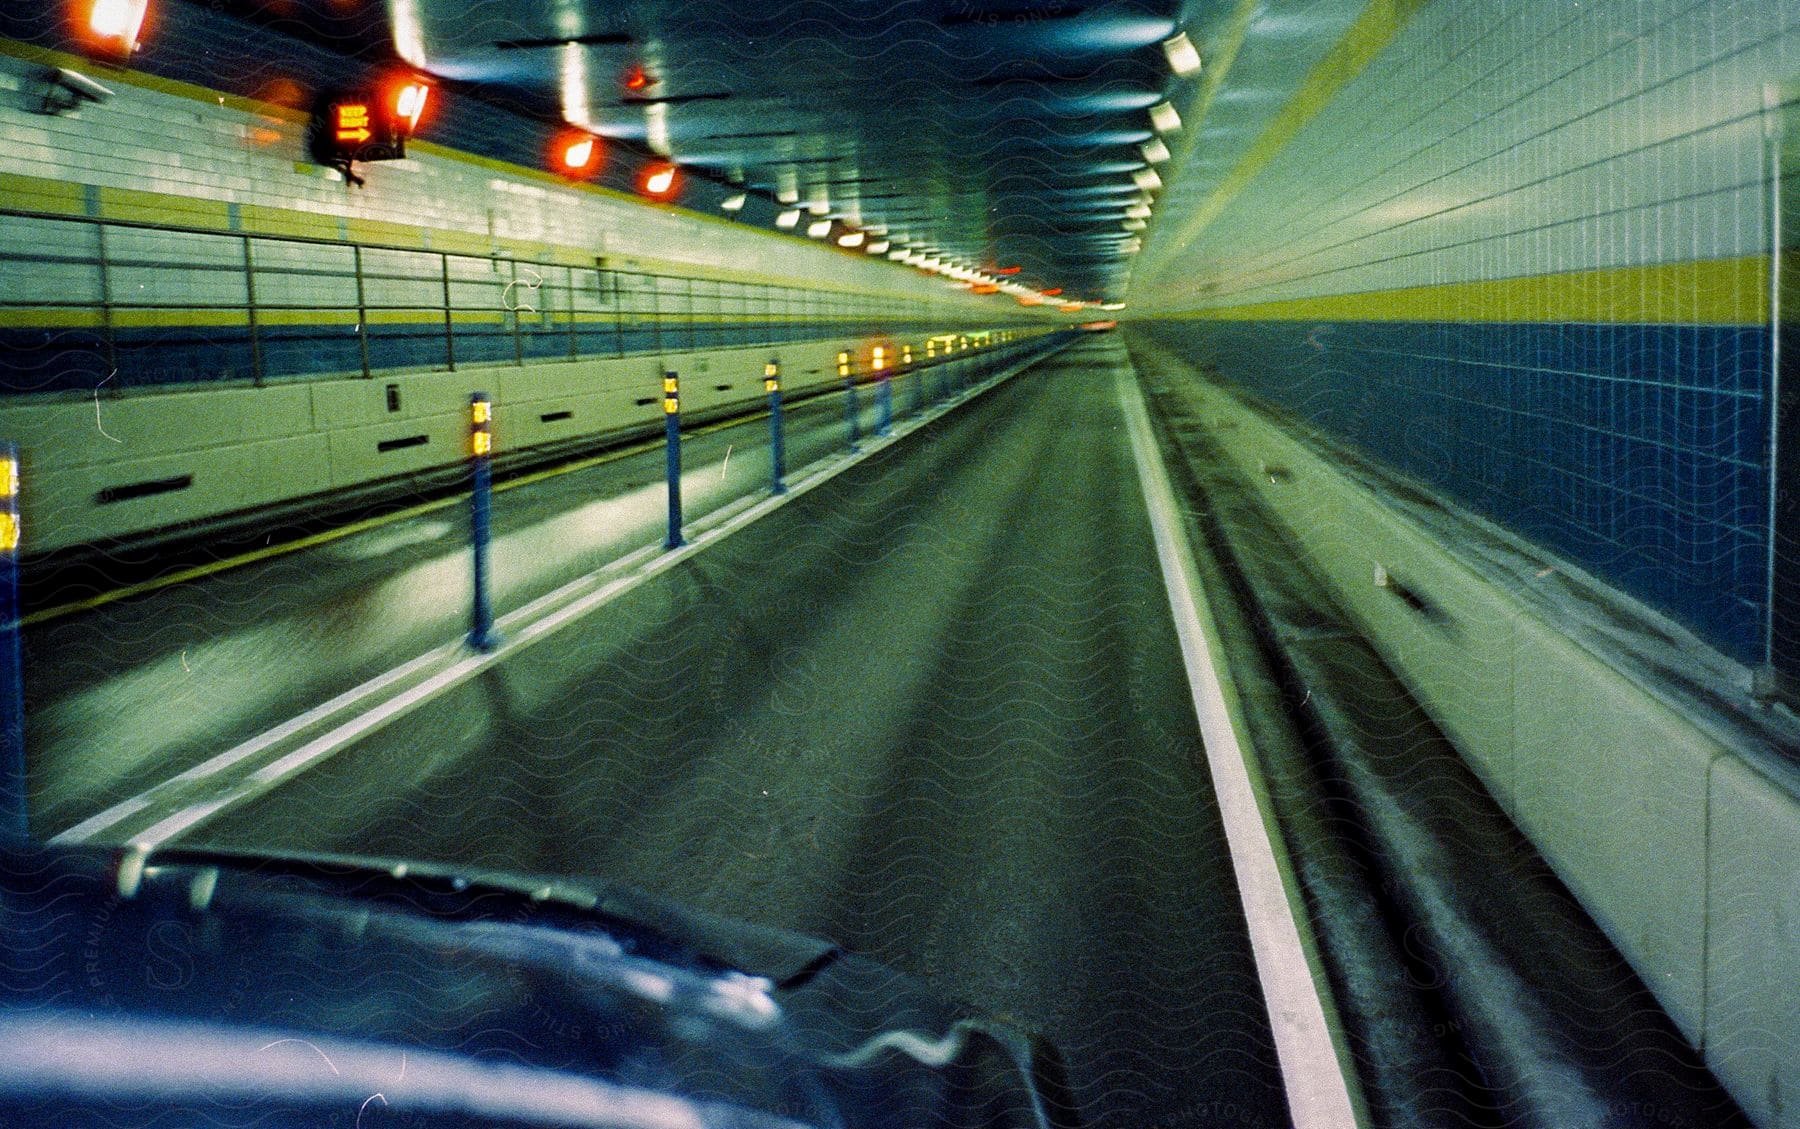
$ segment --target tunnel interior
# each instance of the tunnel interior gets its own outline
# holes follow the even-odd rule
[[[415,1054],[441,1083],[357,1093],[353,1122],[807,1125],[1800,1127],[1800,570],[1793,498],[1800,217],[1800,24],[1778,0],[1527,6],[1459,0],[900,0],[878,5],[383,0],[62,0],[0,9],[0,898],[8,920],[0,1025],[22,1050],[0,1122],[296,1124],[337,1116],[369,1054]],[[217,1061],[182,1084],[151,1055],[112,1053],[146,1033]],[[256,1041],[313,1042],[335,1079],[296,1081]],[[416,962],[418,990],[341,986]]]

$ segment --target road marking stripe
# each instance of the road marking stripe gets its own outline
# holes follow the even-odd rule
[[[1356,1129],[1355,1108],[1277,861],[1269,827],[1255,790],[1203,627],[1203,593],[1169,480],[1156,448],[1148,413],[1129,365],[1116,369],[1117,398],[1125,415],[1142,492],[1144,496],[1232,860],[1295,1129]]]

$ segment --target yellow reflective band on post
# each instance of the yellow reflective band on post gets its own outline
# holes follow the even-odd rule
[[[19,516],[13,513],[0,513],[0,553],[15,553],[20,541],[21,526]]]
[[[779,390],[779,381],[776,377],[771,376],[764,379],[764,391],[771,393]]]
[[[902,365],[911,365],[913,362],[912,349],[909,344],[902,347]]]
[[[678,395],[678,377],[674,376],[665,376],[663,379],[663,392],[665,396],[672,397]]]
[[[679,409],[679,404],[678,397],[674,396],[668,396],[664,398],[663,407],[666,415],[673,415],[678,413]]]
[[[19,484],[18,464],[14,458],[0,459],[0,498],[11,498],[17,496]]]
[[[885,349],[879,345],[873,347],[872,356],[873,368],[878,371],[885,367]]]
[[[772,361],[765,364],[764,371],[764,378],[773,379],[779,376],[779,366],[777,362]]]
[[[484,457],[491,454],[493,447],[493,439],[491,425],[493,418],[493,404],[484,394],[477,394],[470,400],[471,420],[471,452],[474,457]]]

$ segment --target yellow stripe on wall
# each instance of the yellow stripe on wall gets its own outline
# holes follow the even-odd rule
[[[168,225],[224,231],[230,230],[229,205],[223,201],[120,188],[102,187],[98,189],[100,218],[122,222]]]
[[[337,217],[250,203],[240,205],[241,223],[246,232],[258,235],[336,241],[340,235]]]
[[[1394,321],[1763,325],[1769,320],[1767,262],[1759,256],[1728,259],[1649,265],[1315,297],[1174,312],[1160,316],[1174,319],[1336,321]]]
[[[243,311],[230,310],[115,309],[113,313],[114,324],[122,328],[238,327],[247,326],[248,318]]]
[[[258,324],[265,326],[302,327],[331,325],[352,326],[358,324],[359,318],[356,310],[307,310],[262,308],[257,311]],[[441,314],[437,320],[441,321]]]
[[[0,174],[0,200],[4,200],[9,207],[24,211],[75,216],[85,215],[85,193],[82,185],[19,174]]]
[[[82,328],[101,328],[104,323],[100,310],[89,308],[47,308],[22,308],[0,309],[0,327],[12,328],[71,329]]]

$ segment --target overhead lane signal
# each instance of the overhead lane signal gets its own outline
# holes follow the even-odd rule
[[[310,132],[312,156],[320,163],[340,170],[351,184],[363,183],[351,168],[355,163],[405,159],[407,139],[415,132],[429,97],[430,88],[422,82],[409,81],[378,94],[363,91],[334,95],[324,100],[315,111]]]

